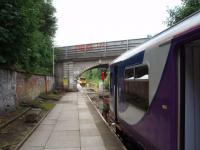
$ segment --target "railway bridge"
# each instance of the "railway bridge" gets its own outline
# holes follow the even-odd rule
[[[85,71],[91,68],[98,67],[108,66],[109,63],[114,59],[124,52],[133,48],[141,44],[147,40],[149,39],[147,38],[142,38],[138,39],[133,39],[117,41],[94,43],[79,45],[68,46],[62,47],[57,47],[55,51],[55,72],[54,70],[55,75],[56,87],[59,88],[63,88],[67,89],[72,90],[76,89],[77,79],[78,76]]]

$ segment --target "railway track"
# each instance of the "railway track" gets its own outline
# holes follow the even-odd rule
[[[117,133],[116,128],[116,124],[111,121],[113,120],[109,119],[106,119],[105,116],[101,115],[103,114],[103,98],[98,96],[100,95],[98,94],[99,93],[94,90],[90,88],[85,90],[87,93],[87,95],[95,107],[97,111],[101,117],[102,119],[107,125],[112,132],[121,142],[125,147],[125,149],[129,150],[133,150],[133,145],[129,140],[125,139],[118,134]],[[105,94],[108,95],[108,92]]]
[[[38,122],[31,123],[27,123],[25,122],[26,116],[31,110],[31,107],[29,107],[17,115],[13,117],[4,123],[0,126],[0,150],[18,150],[20,147],[33,132],[48,113],[48,111],[45,111],[41,110],[41,112],[38,116]]]

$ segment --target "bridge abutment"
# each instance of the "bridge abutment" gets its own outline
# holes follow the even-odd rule
[[[86,60],[84,61],[72,61],[66,62],[56,63],[55,75],[56,79],[56,87],[59,89],[63,89],[71,91],[77,90],[77,80],[79,76],[80,75],[87,70],[97,67],[101,65],[108,65],[113,59],[109,58],[111,59],[99,59],[91,61]]]

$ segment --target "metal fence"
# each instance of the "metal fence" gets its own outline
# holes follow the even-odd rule
[[[88,58],[105,57],[111,57],[118,56],[122,53],[135,47],[136,47],[141,44],[148,40],[148,38],[143,38],[139,39],[133,39],[117,41],[103,42],[97,43],[93,43],[87,44],[77,45],[62,47],[58,47],[55,51],[55,55],[56,61],[61,61],[75,59],[84,59]]]

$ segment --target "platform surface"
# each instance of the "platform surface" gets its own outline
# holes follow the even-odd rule
[[[23,145],[20,150],[124,150],[123,146],[116,137],[109,129],[97,112],[96,110],[85,94],[80,92],[71,92],[63,96],[53,109],[42,122],[40,125],[30,137]]]

